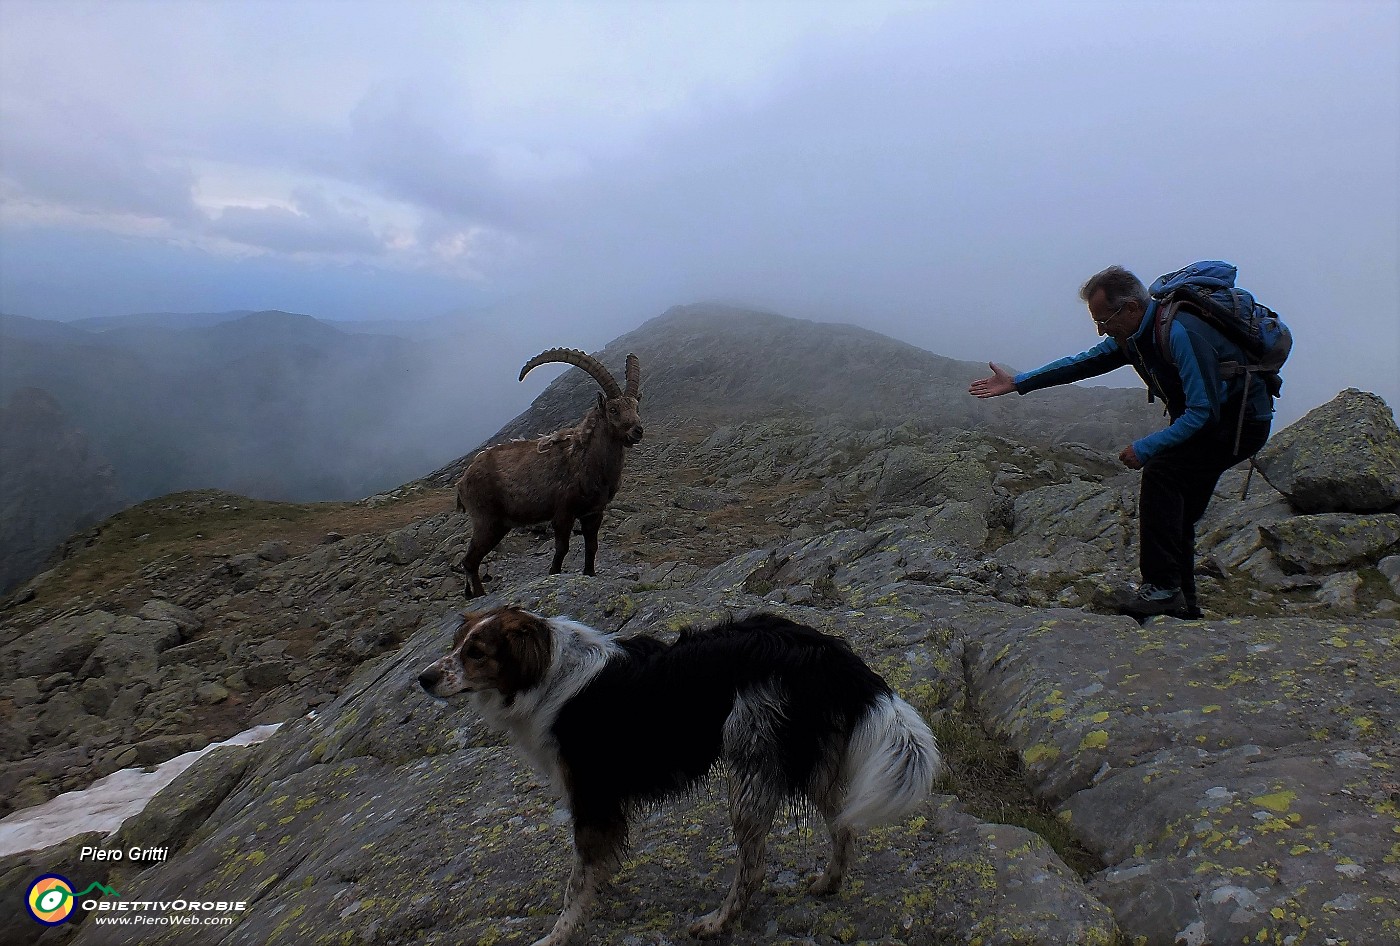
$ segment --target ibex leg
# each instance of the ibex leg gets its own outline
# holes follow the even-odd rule
[[[466,597],[470,598],[484,595],[485,591],[479,572],[480,563],[489,552],[502,540],[509,528],[502,523],[492,522],[474,523],[472,537],[464,561],[464,569],[467,575]]]
[[[570,536],[574,521],[574,516],[560,516],[555,518],[553,522],[555,541],[555,553],[549,573],[558,575],[562,570],[562,566],[570,545]]]
[[[603,512],[582,516],[580,520],[584,541],[585,555],[584,574],[591,576],[595,574],[595,561],[598,544],[598,534],[603,517]]]

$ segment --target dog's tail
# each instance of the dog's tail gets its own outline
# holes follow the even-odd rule
[[[879,697],[853,731],[845,756],[846,788],[844,804],[836,819],[836,826],[859,829],[896,820],[913,810],[930,795],[933,782],[944,775],[944,763],[931,730],[916,710],[896,695],[890,693]]]

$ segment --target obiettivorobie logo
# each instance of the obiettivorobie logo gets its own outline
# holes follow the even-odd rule
[[[246,900],[183,898],[168,900],[147,900],[124,898],[116,890],[95,881],[80,892],[75,892],[75,885],[62,875],[50,873],[40,876],[29,885],[25,905],[35,921],[47,926],[57,926],[72,919],[75,912],[80,911],[98,924],[137,925],[231,925],[248,906]]]
[[[71,882],[65,876],[54,874],[47,874],[38,878],[30,885],[26,899],[26,905],[32,917],[39,923],[50,926],[57,926],[67,921],[73,912],[77,901],[96,891],[107,896],[120,897],[116,891],[95,881],[80,893],[75,893]]]

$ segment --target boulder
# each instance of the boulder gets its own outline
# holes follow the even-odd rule
[[[1363,581],[1360,575],[1355,572],[1341,572],[1328,577],[1316,595],[1318,601],[1332,611],[1347,612],[1358,610],[1358,595],[1362,588]]]
[[[1400,555],[1392,555],[1381,559],[1376,566],[1379,572],[1386,578],[1395,594],[1400,595]]]
[[[275,564],[286,561],[290,556],[286,543],[282,541],[270,541],[261,546],[255,554],[261,560]]]
[[[195,697],[198,702],[209,705],[220,703],[228,699],[230,695],[229,690],[221,684],[211,681],[199,685],[195,691]]]
[[[202,732],[182,735],[165,735],[152,737],[132,746],[136,754],[136,762],[142,766],[159,764],[187,752],[195,751],[209,744],[208,738]]]
[[[1400,504],[1400,432],[1390,408],[1380,396],[1347,388],[1331,401],[1309,412],[1302,419],[1275,434],[1256,457],[1257,465],[1272,485],[1285,494],[1298,513],[1344,512],[1369,513],[1390,510]]]
[[[81,694],[73,689],[62,689],[52,693],[41,709],[34,732],[43,740],[51,740],[56,736],[69,734],[78,728],[92,721],[92,716],[85,711]]]
[[[109,632],[105,634],[83,663],[78,671],[80,678],[95,677],[111,674],[128,679],[154,676],[159,666],[159,653],[181,643],[182,637],[179,625],[169,621],[152,621],[130,616],[121,616],[111,623]]]
[[[386,560],[396,565],[408,565],[423,556],[423,548],[414,528],[410,527],[393,531],[387,534],[384,539]]]
[[[25,677],[44,677],[60,672],[77,673],[112,629],[117,620],[116,616],[104,611],[95,611],[84,614],[74,615],[51,621],[22,638],[13,648],[19,675]]]
[[[1360,515],[1330,513],[1293,517],[1259,527],[1264,541],[1284,567],[1307,572],[1332,571],[1350,564],[1377,560],[1400,544],[1400,514]]]
[[[176,624],[183,633],[190,634],[202,629],[204,620],[188,609],[162,599],[149,599],[137,613],[138,617],[151,621],[162,621]]]
[[[990,449],[962,437],[942,443],[927,445],[899,445],[877,451],[862,466],[877,465],[878,475],[874,481],[872,501],[893,506],[917,506],[932,505],[948,499],[972,503],[985,509],[991,491],[992,477],[981,456]]]
[[[273,659],[254,662],[243,668],[245,677],[252,688],[260,690],[273,688],[286,682],[291,668],[290,662],[280,659]]]

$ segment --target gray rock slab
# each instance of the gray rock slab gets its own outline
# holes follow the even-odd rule
[[[1002,557],[1029,557],[1054,555],[1063,543],[1089,543],[1108,553],[1128,547],[1135,531],[1136,485],[1120,480],[1108,485],[1080,480],[1038,488],[1021,494],[1015,499],[1013,518],[1013,544],[1001,553]]]
[[[1091,888],[1111,907],[1125,929],[1146,936],[1150,946],[1183,940],[1207,943],[1256,942],[1311,942],[1325,934],[1338,942],[1379,943],[1400,926],[1400,872],[1394,865],[1395,807],[1385,787],[1392,767],[1385,754],[1338,742],[1325,749],[1311,744],[1275,749],[1246,746],[1220,753],[1168,752],[1074,795],[1064,809],[1083,839],[1115,866],[1095,877]]]
[[[559,908],[571,856],[567,818],[536,778],[478,722],[466,704],[431,701],[413,683],[418,671],[446,647],[451,629],[439,621],[426,626],[399,651],[366,666],[320,718],[297,721],[260,747],[248,771],[176,859],[131,878],[132,897],[246,897],[252,906],[234,927],[201,931],[202,942],[264,944],[316,941],[454,943],[529,943],[549,929]],[[780,819],[772,836],[765,890],[743,926],[726,941],[746,946],[782,942],[997,943],[1046,944],[1109,943],[1114,933],[1113,917],[1039,837],[1019,828],[981,823],[944,794],[905,822],[871,831],[845,892],[824,901],[806,895],[805,882],[827,855],[824,832],[802,817]],[[616,945],[683,940],[687,923],[722,899],[734,856],[722,788],[718,785],[650,812],[636,824],[631,854],[578,941]],[[949,659],[951,625],[932,625],[898,612],[830,612],[787,608],[820,627],[848,631],[854,645],[917,705],[938,704],[961,673]],[[573,614],[605,628],[670,632],[677,624],[767,606],[756,596],[719,592],[703,599],[660,591],[633,596],[624,583],[555,576],[516,590],[514,598],[548,613],[568,599]],[[137,931],[85,925],[78,943],[191,943],[186,931],[156,928]]]
[[[1292,517],[1258,527],[1264,541],[1277,558],[1293,569],[1311,572],[1336,569],[1349,564],[1376,561],[1400,545],[1400,514],[1372,514],[1324,513]]]
[[[1395,863],[1400,831],[1393,773],[1400,760],[1393,723],[1400,713],[1400,623],[1387,619],[1329,622],[1296,619],[1189,622],[1162,620],[1141,628],[1130,620],[1067,612],[984,617],[965,650],[973,696],[988,724],[1018,750],[1033,788],[1060,809],[1080,838],[1110,866],[1090,886],[1112,908],[1125,934],[1142,943],[1310,942],[1324,930],[1350,943],[1390,942],[1400,925],[1400,872]]]
[[[392,769],[372,757],[312,766],[274,784],[177,863],[151,869],[128,883],[133,897],[220,897],[235,889],[252,891],[253,906],[234,928],[206,934],[203,942],[263,944],[327,941],[378,943],[528,943],[548,931],[560,906],[571,855],[567,816],[529,773],[504,749],[474,748],[417,760]],[[942,795],[905,823],[872,835],[845,893],[826,901],[808,897],[802,887],[825,856],[823,833],[804,821],[784,820],[774,828],[765,893],[729,941],[746,946],[826,937],[841,942],[884,940],[913,944],[1014,941],[993,934],[1010,926],[1035,931],[1014,943],[1107,943],[1113,928],[1111,916],[1038,838],[1020,829],[982,824],[954,810],[951,798]],[[686,923],[722,899],[734,857],[721,790],[708,790],[683,803],[653,811],[636,824],[631,854],[576,941],[621,946],[649,933],[681,942]],[[135,931],[86,926],[77,943],[191,943],[182,930]]]

